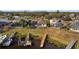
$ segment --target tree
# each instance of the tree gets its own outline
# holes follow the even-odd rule
[[[57,13],[60,13],[59,9],[58,11],[57,9]]]
[[[25,24],[25,21],[26,20],[22,19],[21,18],[20,23],[24,28]]]

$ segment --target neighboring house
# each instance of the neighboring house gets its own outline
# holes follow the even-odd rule
[[[71,18],[75,17],[75,14],[70,14],[69,17]]]
[[[16,23],[20,21],[14,20],[13,19],[12,23]]]
[[[31,22],[31,26],[32,28],[36,28],[37,26],[37,20],[32,20]]]
[[[5,19],[0,19],[0,25],[5,25],[9,24],[9,20]]]
[[[55,25],[58,21],[57,22],[56,18],[52,18],[51,20],[50,18],[50,24],[51,26],[55,26]]]
[[[69,17],[73,20],[75,20],[75,14],[70,14]]]
[[[20,19],[28,20],[28,16],[22,16],[24,17],[20,17]]]
[[[9,28],[10,28],[9,23],[10,25],[10,21],[7,19],[0,19],[0,32],[2,32],[6,30]],[[5,29],[5,30],[4,30],[4,29]]]
[[[20,20],[14,20],[10,23],[10,27],[11,26],[14,28],[22,28],[22,25],[20,24]]]
[[[15,19],[11,21],[12,24],[19,23],[21,21],[19,20],[15,20]]]
[[[8,17],[9,16],[12,14],[8,13],[4,13],[4,16]]]
[[[0,16],[1,19],[2,17],[2,19],[7,17],[5,16]]]
[[[79,15],[76,15],[76,20],[79,20]]]
[[[52,18],[54,19],[50,19],[50,24],[52,27],[61,28],[63,25],[62,21],[60,19]]]
[[[45,20],[38,20],[37,23],[37,27],[45,27],[43,28],[47,27],[47,21]]]
[[[79,32],[79,22],[75,22],[71,24],[71,26],[70,30],[77,32]]]
[[[17,20],[21,17],[19,16],[13,16],[14,19]]]
[[[64,25],[60,22],[62,21],[58,21],[55,26],[59,28],[60,28]]]

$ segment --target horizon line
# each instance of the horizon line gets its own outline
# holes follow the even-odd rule
[[[0,11],[5,12],[44,12],[42,11],[49,12],[55,12],[58,10],[1,10]],[[63,12],[79,12],[79,10],[60,10],[57,11]]]

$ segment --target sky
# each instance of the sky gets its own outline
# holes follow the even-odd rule
[[[79,8],[79,0],[0,0],[0,10],[7,11],[11,11],[16,10],[14,11],[23,10],[30,10],[32,11],[35,10],[33,11],[38,10],[77,10],[78,12]]]

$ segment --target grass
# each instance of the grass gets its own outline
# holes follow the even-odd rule
[[[61,45],[57,47],[65,46],[68,45],[69,43],[72,39],[78,39],[79,40],[79,33],[73,32],[72,31],[67,31],[67,30],[66,31],[62,29],[60,30],[60,29],[55,29],[55,28],[47,28],[47,29],[44,29],[45,28],[29,29],[29,28],[23,28],[23,29],[12,29],[3,33],[4,34],[10,35],[12,32],[18,32],[18,33],[21,33],[22,35],[26,35],[28,32],[31,32],[33,35],[43,36],[47,32],[49,36],[50,37],[49,42],[52,42],[55,43],[56,45]],[[79,48],[79,44],[77,44],[77,48]],[[58,42],[56,43],[56,42]],[[58,44],[57,43],[58,43]],[[60,43],[60,44],[59,44]]]

